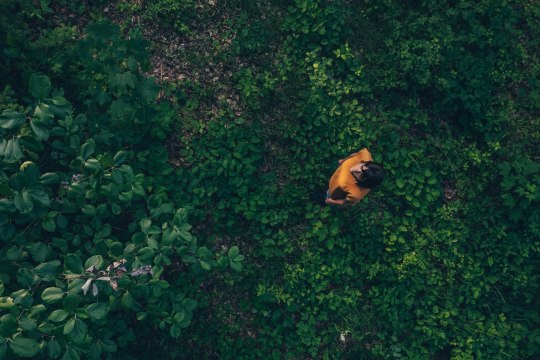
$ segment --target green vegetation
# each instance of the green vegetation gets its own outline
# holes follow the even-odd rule
[[[297,0],[292,2],[162,0],[141,2],[5,0],[0,6],[0,313],[0,359],[24,357],[74,359],[86,358],[271,359],[533,359],[540,357],[540,163],[540,4],[526,1],[345,1]],[[339,159],[366,146],[388,171],[385,182],[354,208],[338,209],[313,203],[312,194],[323,194]]]

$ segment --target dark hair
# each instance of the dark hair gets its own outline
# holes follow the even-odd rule
[[[357,179],[357,183],[360,187],[367,188],[373,188],[379,185],[383,181],[384,177],[384,170],[382,165],[374,162],[370,161],[363,164],[368,168],[366,170],[362,171],[361,175],[359,179]]]

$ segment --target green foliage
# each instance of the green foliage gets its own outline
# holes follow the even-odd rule
[[[205,2],[167,1],[61,4],[61,11],[87,15],[94,20],[83,33],[30,2],[7,1],[0,10],[2,50],[0,73],[8,84],[0,95],[0,237],[4,242],[0,254],[0,357],[100,358],[147,357],[249,359],[317,358],[372,359],[530,359],[539,357],[539,212],[538,43],[540,10],[535,2],[332,1]],[[342,209],[320,206],[311,199],[323,195],[337,160],[365,146],[386,167],[386,180],[355,208]],[[168,41],[169,34],[182,45],[177,69],[190,80],[166,84],[164,93],[146,74],[151,70],[147,41],[133,22],[141,24],[149,40]],[[205,79],[200,66],[223,68],[218,85]],[[120,25],[100,18],[105,6]],[[83,115],[74,115],[71,104]],[[57,2],[43,2],[50,9]]]
[[[102,352],[115,352],[119,344],[123,347],[133,340],[125,332],[126,327],[149,327],[164,331],[177,338],[183,329],[189,326],[197,303],[181,291],[190,282],[176,275],[192,272],[197,273],[230,265],[235,270],[240,270],[241,256],[235,247],[227,254],[213,254],[190,234],[185,209],[176,209],[164,192],[147,193],[143,175],[128,165],[132,152],[99,153],[93,140],[85,140],[88,122],[84,115],[74,116],[70,104],[60,96],[50,98],[51,83],[46,76],[31,75],[29,91],[33,99],[32,104],[21,113],[11,110],[3,110],[1,123],[3,143],[2,152],[0,231],[4,245],[0,253],[2,266],[2,325],[3,346],[8,346],[12,354],[24,357],[47,353],[51,357],[78,357],[100,358]]]

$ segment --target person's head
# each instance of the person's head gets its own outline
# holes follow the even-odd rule
[[[373,188],[379,185],[383,181],[384,177],[384,170],[382,165],[374,162],[369,161],[361,163],[353,169],[351,169],[351,173],[355,178],[358,186],[365,188]]]

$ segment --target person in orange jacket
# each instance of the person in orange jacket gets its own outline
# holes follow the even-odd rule
[[[354,205],[364,198],[370,191],[370,190],[378,185],[383,181],[384,175],[384,169],[381,165],[372,161],[372,157],[368,149],[364,148],[358,152],[338,161],[340,165],[334,173],[329,182],[329,186],[326,199],[326,204],[339,206],[350,205]]]

